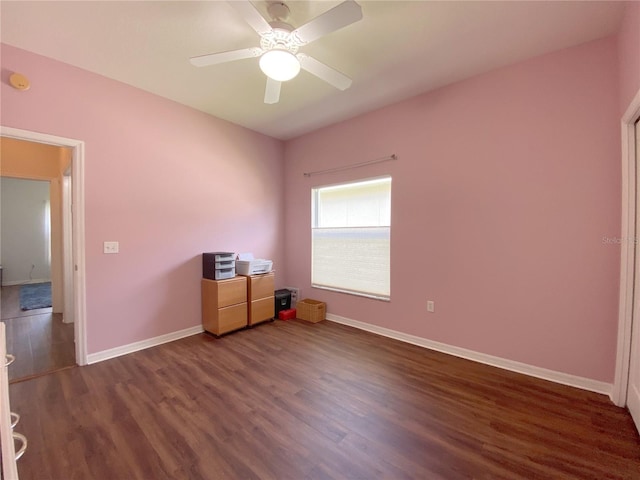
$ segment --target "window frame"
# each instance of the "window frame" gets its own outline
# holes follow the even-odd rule
[[[311,253],[310,257],[311,277],[311,286],[314,288],[383,301],[387,302],[391,302],[391,244],[392,212],[391,208],[392,200],[392,176],[389,174],[380,176],[364,178],[329,184],[315,186],[311,188]],[[376,293],[368,292],[346,288],[329,286],[314,282],[314,229],[318,229],[323,227],[318,227],[319,211],[319,194],[320,190],[327,188],[347,186],[377,181],[378,180],[389,180],[389,225],[339,227],[324,227],[325,229],[334,228],[388,228],[389,247],[388,254],[388,271],[387,271],[389,282],[387,295]]]

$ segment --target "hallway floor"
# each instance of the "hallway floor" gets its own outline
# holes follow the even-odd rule
[[[19,299],[20,286],[6,286],[1,288],[0,303],[0,320],[7,325],[7,351],[15,356],[16,360],[9,369],[9,377],[10,383],[23,380],[55,371],[71,367],[76,365],[74,346],[74,325],[62,323],[62,314],[52,312],[52,308],[47,308],[24,311],[20,310]]]

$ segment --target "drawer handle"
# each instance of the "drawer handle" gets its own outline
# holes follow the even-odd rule
[[[16,413],[12,412],[10,412],[11,418],[12,418],[11,429],[13,430],[18,423],[20,419],[20,415]]]
[[[15,459],[16,461],[20,459],[21,457],[25,452],[27,448],[27,438],[23,435],[19,433],[14,432],[12,433],[14,440],[19,440],[22,444],[21,448],[15,453]]]
[[[15,356],[11,354],[6,354],[5,368],[12,364],[15,360]]]

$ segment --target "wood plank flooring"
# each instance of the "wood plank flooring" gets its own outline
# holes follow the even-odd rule
[[[613,405],[605,396],[559,385],[438,353],[330,322],[276,321],[218,339],[202,334],[89,366],[71,369],[11,385],[11,406],[23,417],[15,429],[29,438],[29,448],[18,464],[21,480],[102,479],[319,479],[640,479],[640,440],[628,412]]]
[[[16,359],[9,370],[9,381],[13,382],[65,368],[75,366],[74,325],[62,323],[62,314],[53,313],[51,308],[24,311],[20,310],[19,301],[19,286],[6,286],[1,289],[1,320],[7,325],[7,351],[15,355]]]

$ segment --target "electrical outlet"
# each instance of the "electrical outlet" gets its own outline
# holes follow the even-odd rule
[[[432,313],[435,312],[435,302],[433,301],[427,301],[427,311]]]
[[[299,301],[300,297],[300,289],[296,287],[283,287],[286,289],[290,291],[291,293],[291,300],[292,306]]]
[[[115,254],[119,253],[119,242],[115,241],[105,241],[103,244],[103,253],[108,254]]]

